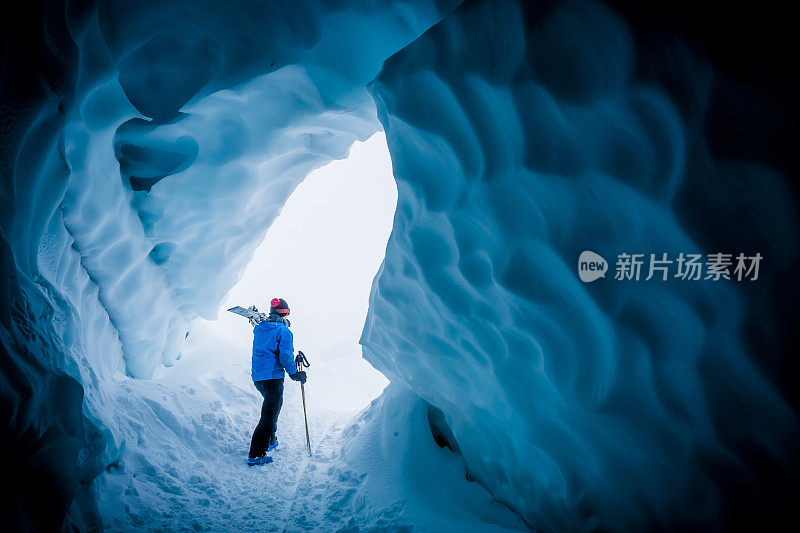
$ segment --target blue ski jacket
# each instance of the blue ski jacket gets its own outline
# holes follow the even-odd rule
[[[254,326],[254,335],[252,357],[252,381],[283,378],[285,371],[292,375],[296,373],[297,369],[294,359],[293,334],[285,324],[279,321],[264,321]]]

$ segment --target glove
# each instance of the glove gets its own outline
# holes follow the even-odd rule
[[[305,371],[298,371],[295,373],[288,376],[294,381],[298,381],[302,384],[306,383],[307,379],[307,376]]]

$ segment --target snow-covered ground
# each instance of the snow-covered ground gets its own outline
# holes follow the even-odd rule
[[[99,493],[106,526],[111,530],[125,530],[135,526],[151,530],[231,530],[266,531],[304,529],[319,523],[329,464],[341,448],[341,432],[354,413],[331,409],[315,387],[313,373],[307,385],[309,424],[313,455],[309,457],[306,446],[301,397],[299,385],[287,379],[278,433],[280,445],[272,454],[275,462],[262,468],[251,468],[245,464],[251,433],[258,420],[261,398],[250,380],[248,346],[234,338],[225,338],[212,322],[194,329],[182,361],[153,380],[127,380],[117,383],[113,394],[119,407],[120,428],[125,428],[125,449],[120,466],[104,475]],[[226,352],[242,356],[219,365],[219,357]]]
[[[149,531],[358,531],[362,530],[475,531],[525,530],[524,524],[477,483],[467,481],[461,455],[436,445],[429,428],[426,403],[401,387],[392,387],[360,414],[336,409],[335,397],[317,387],[313,370],[306,387],[312,455],[307,452],[299,386],[287,379],[278,429],[279,447],[270,453],[275,462],[263,467],[247,467],[245,461],[252,429],[257,421],[261,399],[250,381],[247,347],[239,338],[227,336],[217,323],[207,321],[194,329],[182,362],[162,371],[154,380],[125,379],[108,391],[118,405],[118,425],[126,444],[119,466],[106,472],[96,483],[100,507],[108,531],[144,530]],[[220,364],[220,354],[243,355]]]

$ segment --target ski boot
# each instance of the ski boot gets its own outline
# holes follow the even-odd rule
[[[272,457],[265,455],[253,458],[249,457],[247,460],[247,466],[262,466],[272,462],[273,461]]]

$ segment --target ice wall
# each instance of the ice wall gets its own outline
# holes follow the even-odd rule
[[[194,316],[212,317],[221,298],[235,282],[285,200],[310,170],[345,155],[353,140],[366,138],[380,128],[366,85],[376,75],[384,59],[407,44],[442,17],[457,2],[243,2],[117,1],[92,3],[56,2],[31,6],[5,40],[2,94],[3,118],[3,160],[2,231],[4,247],[3,401],[9,450],[4,456],[3,482],[15,496],[8,504],[9,525],[57,528],[71,507],[70,520],[81,529],[97,525],[91,497],[91,479],[120,454],[118,404],[104,392],[103,382],[129,376],[148,379],[160,364],[170,364],[179,358],[182,341]],[[58,503],[41,512],[38,495],[49,489]]]
[[[733,149],[742,140],[718,132],[719,120],[753,104],[742,96],[724,108],[732,82],[680,35],[649,33],[645,22],[636,28],[610,7],[591,1],[570,0],[552,7],[509,1],[471,1],[387,62],[372,88],[387,137],[399,190],[398,207],[383,269],[374,282],[370,311],[362,339],[366,357],[396,385],[401,383],[445,413],[470,474],[539,531],[729,528],[751,522],[769,523],[790,512],[798,433],[797,418],[772,381],[781,374],[769,359],[793,357],[785,344],[773,352],[762,344],[788,325],[780,298],[764,295],[795,287],[790,277],[797,262],[798,218],[785,177],[768,151]],[[613,282],[614,258],[621,252],[667,253],[760,251],[770,263],[762,286],[741,287],[731,282]],[[576,270],[578,254],[588,248],[611,260],[612,275],[589,286],[580,282]]]
[[[365,139],[379,128],[365,85],[376,74],[382,61],[438,19],[438,11],[425,4],[373,4],[330,7],[327,3],[237,3],[227,6],[205,1],[186,9],[181,2],[117,2],[101,5],[96,40],[81,47],[85,69],[78,81],[81,97],[65,126],[65,158],[72,171],[63,206],[65,223],[86,271],[100,289],[100,299],[120,337],[125,370],[134,377],[150,377],[157,365],[174,362],[192,316],[213,317],[219,301],[233,284],[291,192],[309,171],[336,158],[343,158],[353,141]],[[108,47],[104,76],[92,68],[98,50]],[[369,53],[353,62],[352,51],[365,49],[370,42]],[[367,30],[352,32],[354,24]]]

